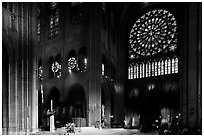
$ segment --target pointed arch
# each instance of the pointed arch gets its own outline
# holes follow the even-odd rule
[[[85,47],[83,47],[79,49],[78,54],[78,67],[80,72],[85,72],[87,68],[87,60],[88,62],[87,57],[87,51]]]

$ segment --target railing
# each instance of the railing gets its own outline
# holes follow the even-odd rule
[[[13,13],[9,11],[3,7],[2,8],[2,30],[6,33],[8,37],[16,38],[17,34],[17,28],[16,30],[17,24],[17,16]]]

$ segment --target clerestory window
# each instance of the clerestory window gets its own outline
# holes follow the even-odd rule
[[[59,32],[59,12],[58,3],[54,2],[50,3],[50,8],[49,23],[49,38],[53,38],[57,36],[58,36]]]

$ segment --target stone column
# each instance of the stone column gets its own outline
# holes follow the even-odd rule
[[[89,4],[93,4],[91,9],[90,7],[90,30],[89,40],[90,45],[88,59],[90,60],[89,67],[89,73],[90,77],[89,86],[89,91],[88,110],[88,126],[90,126],[95,125],[97,121],[100,123],[101,123],[101,85],[100,80],[101,64],[100,43],[100,25],[99,4],[97,3],[91,3]]]
[[[37,4],[31,3],[29,3],[28,6],[29,10],[28,8],[29,17],[28,20],[29,30],[28,28],[29,36],[29,43],[28,47],[29,51],[28,53],[29,53],[28,59],[29,61],[29,75],[31,75],[29,79],[30,79],[29,83],[30,87],[29,87],[31,94],[31,101],[32,99],[31,106],[32,111],[31,118],[31,131],[34,133],[38,131],[38,96],[37,79],[38,81],[37,72],[37,35]]]
[[[201,30],[200,32],[201,26],[201,3],[189,3],[184,5],[184,8],[182,12],[181,12],[183,16],[182,19],[183,24],[182,24],[181,28],[183,32],[180,37],[182,42],[181,46],[181,50],[180,52],[181,56],[179,65],[180,67],[180,73],[182,82],[181,99],[181,111],[182,121],[183,127],[194,128],[200,127],[201,128],[201,78],[201,54]]]

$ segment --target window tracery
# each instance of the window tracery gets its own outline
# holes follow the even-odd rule
[[[128,79],[133,79],[147,77],[165,75],[169,74],[178,73],[178,59],[176,55],[177,45],[177,23],[175,18],[173,14],[167,10],[161,9],[156,9],[146,13],[139,18],[135,23],[132,28],[129,35],[129,58]],[[135,65],[134,71],[132,71],[132,66],[133,62]],[[149,57],[153,58],[150,61]],[[137,68],[136,66],[137,63]]]
[[[165,53],[171,51],[175,51],[177,47],[177,24],[174,16],[168,11],[160,9],[156,9],[148,12],[138,19],[135,23],[130,32],[129,40],[130,46],[129,44],[129,49],[130,59],[134,59],[139,58],[145,56],[149,56],[154,55],[160,53]]]
[[[61,61],[60,54],[59,54],[55,56],[51,56],[49,59],[49,77],[52,78],[57,78],[55,77],[60,78],[61,76]]]
[[[41,82],[43,79],[43,73],[42,60],[39,60],[38,65],[38,78]]]
[[[40,23],[40,18],[38,18],[37,29],[37,40],[40,41],[41,28]]]
[[[54,2],[53,2],[51,3],[50,4],[50,9],[49,24],[49,37],[52,38],[58,35],[59,31],[59,12],[58,3]]]
[[[73,70],[77,68],[77,61],[75,57],[72,57],[68,59],[68,70]]]
[[[52,72],[54,73],[54,77],[60,78],[61,76],[61,66],[57,61],[53,63],[52,66]]]

